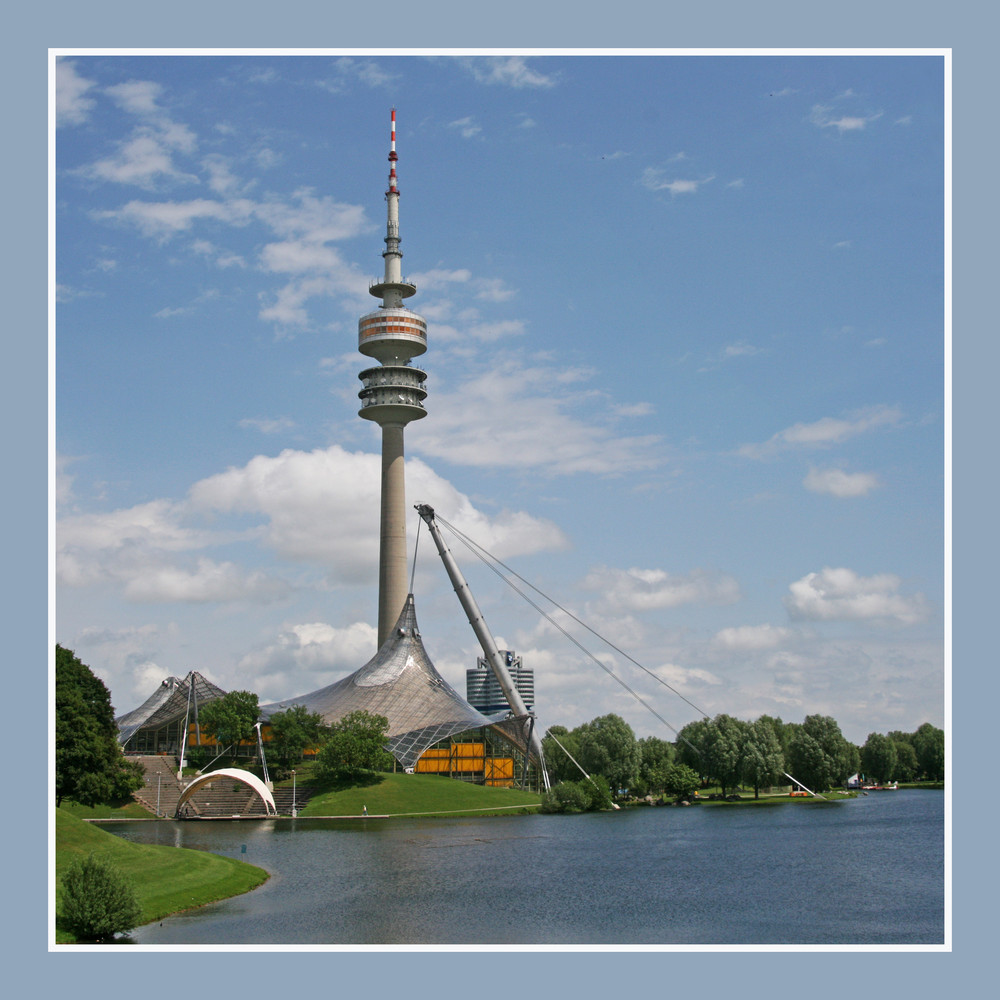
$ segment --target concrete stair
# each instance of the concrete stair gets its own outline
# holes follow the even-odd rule
[[[151,812],[156,813],[159,807],[159,816],[173,817],[176,811],[177,803],[184,786],[177,778],[178,763],[176,758],[162,755],[148,755],[137,758],[144,768],[146,780],[143,788],[133,793],[135,798]]]

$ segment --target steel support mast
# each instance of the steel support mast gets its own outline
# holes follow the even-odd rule
[[[518,716],[530,716],[533,722],[535,717],[527,708],[512,680],[494,639],[463,575],[442,536],[432,507],[426,504],[418,504],[415,508],[427,526],[464,611],[511,709]],[[541,743],[534,725],[530,726],[528,738],[529,750],[537,756],[546,791],[550,787]]]

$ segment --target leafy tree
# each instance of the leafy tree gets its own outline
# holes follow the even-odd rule
[[[725,714],[721,714],[716,716],[706,728],[702,751],[705,756],[704,766],[708,773],[719,785],[723,794],[735,787],[741,779],[743,768],[743,760],[748,724]]]
[[[742,779],[753,786],[755,799],[759,798],[760,787],[769,786],[777,782],[784,769],[784,755],[777,735],[770,720],[762,716],[756,722],[749,724],[745,732],[745,740],[742,768]]]
[[[142,765],[124,758],[118,742],[113,709],[107,687],[72,651],[57,645],[55,652],[55,786],[57,807],[65,796],[87,805],[124,798],[144,784]]]
[[[322,776],[332,778],[357,774],[364,771],[386,770],[392,767],[393,758],[386,749],[389,722],[386,717],[362,710],[349,713],[330,727],[329,734],[317,757],[317,767]]]
[[[674,796],[677,800],[688,799],[693,797],[701,782],[698,772],[684,764],[674,763],[667,767],[665,773],[664,790]]]
[[[639,777],[648,791],[659,792],[665,790],[665,778],[667,770],[674,760],[675,752],[673,745],[667,741],[651,736],[638,740],[639,758]]]
[[[240,690],[227,692],[224,696],[201,707],[199,713],[199,722],[201,731],[215,739],[220,749],[256,739],[255,726],[259,717],[258,696],[254,693]]]
[[[831,759],[826,755],[818,742],[805,731],[800,731],[793,738],[789,746],[788,764],[793,777],[807,788],[815,792],[819,792],[829,787],[833,782],[834,769]]]
[[[920,772],[926,779],[937,781],[943,780],[945,775],[945,740],[943,731],[929,723],[924,723],[914,733],[911,741],[915,750]]]
[[[583,790],[587,798],[589,811],[595,811],[606,810],[612,807],[613,797],[608,780],[602,774],[592,775],[589,780],[581,779],[578,783]]]
[[[543,752],[550,779],[555,783],[563,781],[573,781],[580,777],[580,770],[567,755],[566,751],[579,761],[579,738],[575,731],[571,732],[563,726],[555,725],[550,727],[542,741]]]
[[[639,772],[639,750],[633,730],[619,715],[609,714],[597,718],[575,730],[579,733],[579,763],[588,773],[604,775],[610,783],[613,791],[628,787]]]
[[[676,757],[678,761],[692,768],[705,778],[709,777],[706,768],[707,757],[706,752],[706,741],[712,725],[708,717],[687,724],[680,730],[676,744]]]
[[[788,744],[795,731],[795,724],[787,724],[783,722],[781,718],[763,714],[756,721],[770,726],[778,741],[783,755],[787,755]]]
[[[896,745],[889,737],[874,732],[869,734],[860,752],[862,770],[866,776],[880,784],[890,781],[897,768],[897,756]]]
[[[910,742],[893,738],[893,742],[896,750],[896,767],[893,775],[894,779],[903,782],[912,782],[918,774],[918,763],[915,749]]]
[[[268,747],[269,754],[281,767],[290,768],[299,762],[305,749],[318,746],[325,728],[323,717],[320,713],[309,712],[305,705],[297,704],[284,711],[273,714],[270,718],[271,741]]]
[[[79,859],[72,864],[62,878],[62,922],[78,939],[89,941],[108,941],[117,934],[132,929],[141,920],[141,909],[131,882],[110,862],[98,858],[91,854],[85,859]]]
[[[577,813],[590,810],[591,797],[583,786],[589,784],[585,779],[581,782],[571,781],[562,781],[552,787],[545,793],[542,803],[542,811],[548,813]]]
[[[845,782],[850,775],[860,768],[860,758],[858,750],[844,738],[836,721],[828,716],[808,715],[801,727],[797,729],[789,745],[788,760],[790,773],[813,791],[820,792]]]

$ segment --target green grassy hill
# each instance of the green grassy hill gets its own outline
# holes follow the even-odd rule
[[[541,804],[541,794],[510,788],[484,787],[436,775],[378,773],[371,776],[373,783],[318,792],[298,814],[303,817],[338,816],[358,816],[366,806],[369,815],[421,815],[428,816],[501,814],[520,810],[533,811]]]
[[[69,810],[60,807],[56,812],[56,911],[61,910],[61,876],[73,861],[91,854],[109,860],[133,881],[142,912],[141,924],[161,919],[166,915],[246,892],[260,885],[269,877],[267,871],[238,860],[201,851],[155,845],[144,845],[128,842],[74,816]],[[73,936],[59,927],[57,918],[56,943],[73,943]]]

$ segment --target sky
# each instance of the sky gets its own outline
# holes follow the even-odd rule
[[[67,54],[54,63],[56,636],[106,681],[119,714],[138,706],[165,677],[197,670],[224,688],[256,690],[263,704],[309,693],[357,669],[376,652],[380,431],[358,416],[357,318],[379,305],[366,291],[382,271],[390,107],[396,107],[403,272],[419,289],[407,305],[428,319],[427,417],[406,427],[406,477],[416,606],[424,643],[438,670],[461,694],[480,649],[412,505],[424,502],[648,670],[644,671],[557,612],[553,617],[655,710],[655,714],[453,540],[452,547],[500,647],[514,649],[535,672],[536,712],[544,728],[620,713],[639,734],[664,737],[701,715],[833,715],[848,738],[945,722],[945,60],[937,55],[425,56],[350,52],[315,55],[142,56]]]

